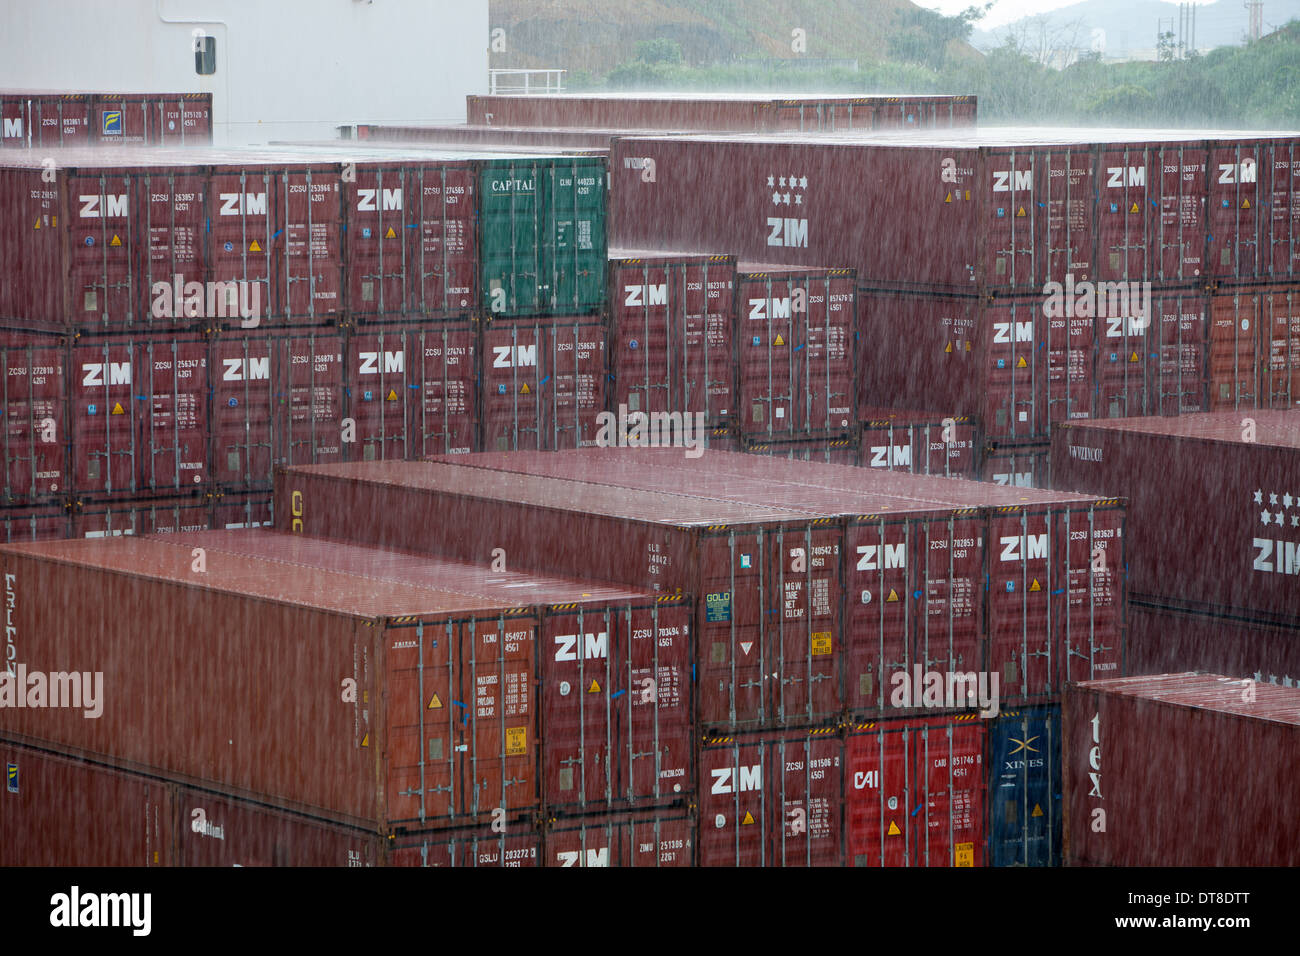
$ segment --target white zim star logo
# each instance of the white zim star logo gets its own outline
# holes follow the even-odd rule
[[[808,189],[808,180],[806,176],[791,175],[768,175],[766,182],[767,187],[773,190],[771,198],[774,205],[802,205],[803,192]],[[800,192],[791,192],[798,189]]]
[[[1285,527],[1286,512],[1290,510],[1293,505],[1300,509],[1300,496],[1293,496],[1288,493],[1280,495],[1272,492],[1267,494],[1268,499],[1265,503],[1265,494],[1261,489],[1253,493],[1253,504],[1263,506],[1259,514],[1261,524],[1267,525],[1273,524],[1279,527]],[[1290,527],[1300,528],[1300,511],[1290,515]],[[1280,505],[1282,510],[1272,511]]]

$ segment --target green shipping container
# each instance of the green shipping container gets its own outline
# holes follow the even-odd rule
[[[480,171],[482,293],[485,312],[503,316],[597,313],[603,306],[605,293],[607,166],[603,157],[552,156],[483,161]]]

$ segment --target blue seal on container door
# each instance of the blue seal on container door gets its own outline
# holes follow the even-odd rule
[[[631,339],[629,342],[629,348],[634,350],[638,348],[638,341],[635,339]]]
[[[238,399],[232,397],[232,398],[228,399],[228,406],[233,408],[238,406]]]
[[[94,240],[93,236],[87,236],[85,239],[85,245],[89,247],[94,245]]]
[[[88,414],[93,415],[97,414],[97,406],[94,404],[90,404],[88,407]]]
[[[365,390],[363,393],[363,401],[369,401],[373,400],[373,392],[370,390]]]
[[[362,227],[362,234],[363,238],[367,239],[371,238],[371,231],[370,227]]]
[[[224,243],[224,251],[228,252],[232,252],[234,248],[233,242],[228,241]]]

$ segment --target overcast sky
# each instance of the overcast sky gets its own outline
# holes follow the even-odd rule
[[[1080,0],[996,0],[993,7],[985,17],[976,24],[981,29],[992,29],[1003,26],[1019,18],[1046,12],[1050,10],[1070,5]],[[913,0],[920,6],[937,10],[946,15],[955,15],[970,6],[982,6],[986,0]],[[1165,0],[1173,11],[1177,10],[1177,0]]]

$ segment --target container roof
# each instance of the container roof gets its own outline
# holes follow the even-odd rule
[[[1080,682],[1080,689],[1104,694],[1149,700],[1182,707],[1212,711],[1300,727],[1300,688],[1287,687],[1212,674],[1186,672],[1180,673]]]
[[[966,127],[950,129],[916,129],[828,132],[817,132],[813,140],[804,132],[775,132],[736,134],[702,132],[691,135],[647,138],[705,142],[726,142],[742,144],[775,144],[823,147],[837,145],[849,147],[876,146],[894,146],[911,149],[930,147],[963,150],[1076,145],[1166,143],[1269,139],[1286,141],[1300,137],[1300,131],[1181,130],[1093,127],[1044,127]]]
[[[1300,414],[1293,410],[1250,409],[1252,410],[1198,413],[1167,417],[1149,417],[1078,421],[1069,423],[1067,432],[1108,431],[1134,433],[1238,444],[1243,443],[1243,419],[1251,419],[1255,425],[1254,444],[1300,450]]]

